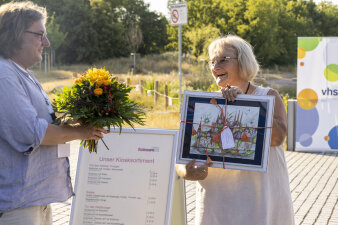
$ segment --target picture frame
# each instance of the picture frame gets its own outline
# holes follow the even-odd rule
[[[176,157],[176,163],[181,164],[186,164],[195,159],[198,165],[206,162],[208,155],[212,161],[211,167],[261,172],[266,172],[270,145],[274,107],[274,96],[270,96],[246,95],[242,94],[238,95],[234,102],[226,102],[220,93],[214,92],[184,91],[181,115],[181,121],[179,133],[178,149]],[[233,141],[234,147],[223,150],[221,134],[227,127],[230,129],[230,137]],[[232,142],[231,140],[226,142]]]

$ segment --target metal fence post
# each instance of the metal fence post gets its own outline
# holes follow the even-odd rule
[[[295,147],[296,123],[296,112],[297,100],[295,99],[289,99],[287,105],[287,117],[288,121],[287,128],[287,150],[290,151],[295,151]]]

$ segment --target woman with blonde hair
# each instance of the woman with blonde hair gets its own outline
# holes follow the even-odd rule
[[[229,101],[234,101],[238,94],[263,95],[271,95],[275,97],[275,106],[274,110],[271,143],[269,155],[268,166],[266,173],[224,169],[208,167],[210,162],[203,166],[196,166],[193,161],[186,165],[177,165],[176,169],[179,175],[185,179],[190,180],[197,180],[196,199],[196,210],[195,225],[294,225],[294,218],[287,167],[284,155],[283,144],[286,134],[286,112],[281,97],[275,89],[261,87],[254,84],[252,80],[256,75],[259,69],[259,65],[254,55],[251,45],[243,39],[237,36],[230,35],[218,39],[212,42],[209,47],[209,55],[210,59],[209,64],[212,75],[220,88],[223,96]]]

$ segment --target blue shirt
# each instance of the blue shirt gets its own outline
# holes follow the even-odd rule
[[[68,158],[57,158],[57,146],[45,146],[41,144],[47,128],[48,124],[53,121],[50,114],[51,108],[49,100],[39,83],[31,72],[25,70],[9,59],[5,59],[0,56],[0,167],[0,213],[23,207],[46,205],[50,203],[64,201],[70,197],[73,193],[69,171],[69,162]]]

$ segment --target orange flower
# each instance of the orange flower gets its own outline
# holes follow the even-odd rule
[[[103,80],[97,80],[96,83],[98,85],[102,85],[104,83]]]
[[[81,79],[78,78],[74,80],[74,84],[78,84],[82,82]]]
[[[102,95],[103,91],[101,88],[98,88],[94,89],[94,95],[95,95],[97,96]]]
[[[104,80],[103,84],[104,82],[104,85],[108,86],[108,85],[112,84],[111,81],[112,80]]]

